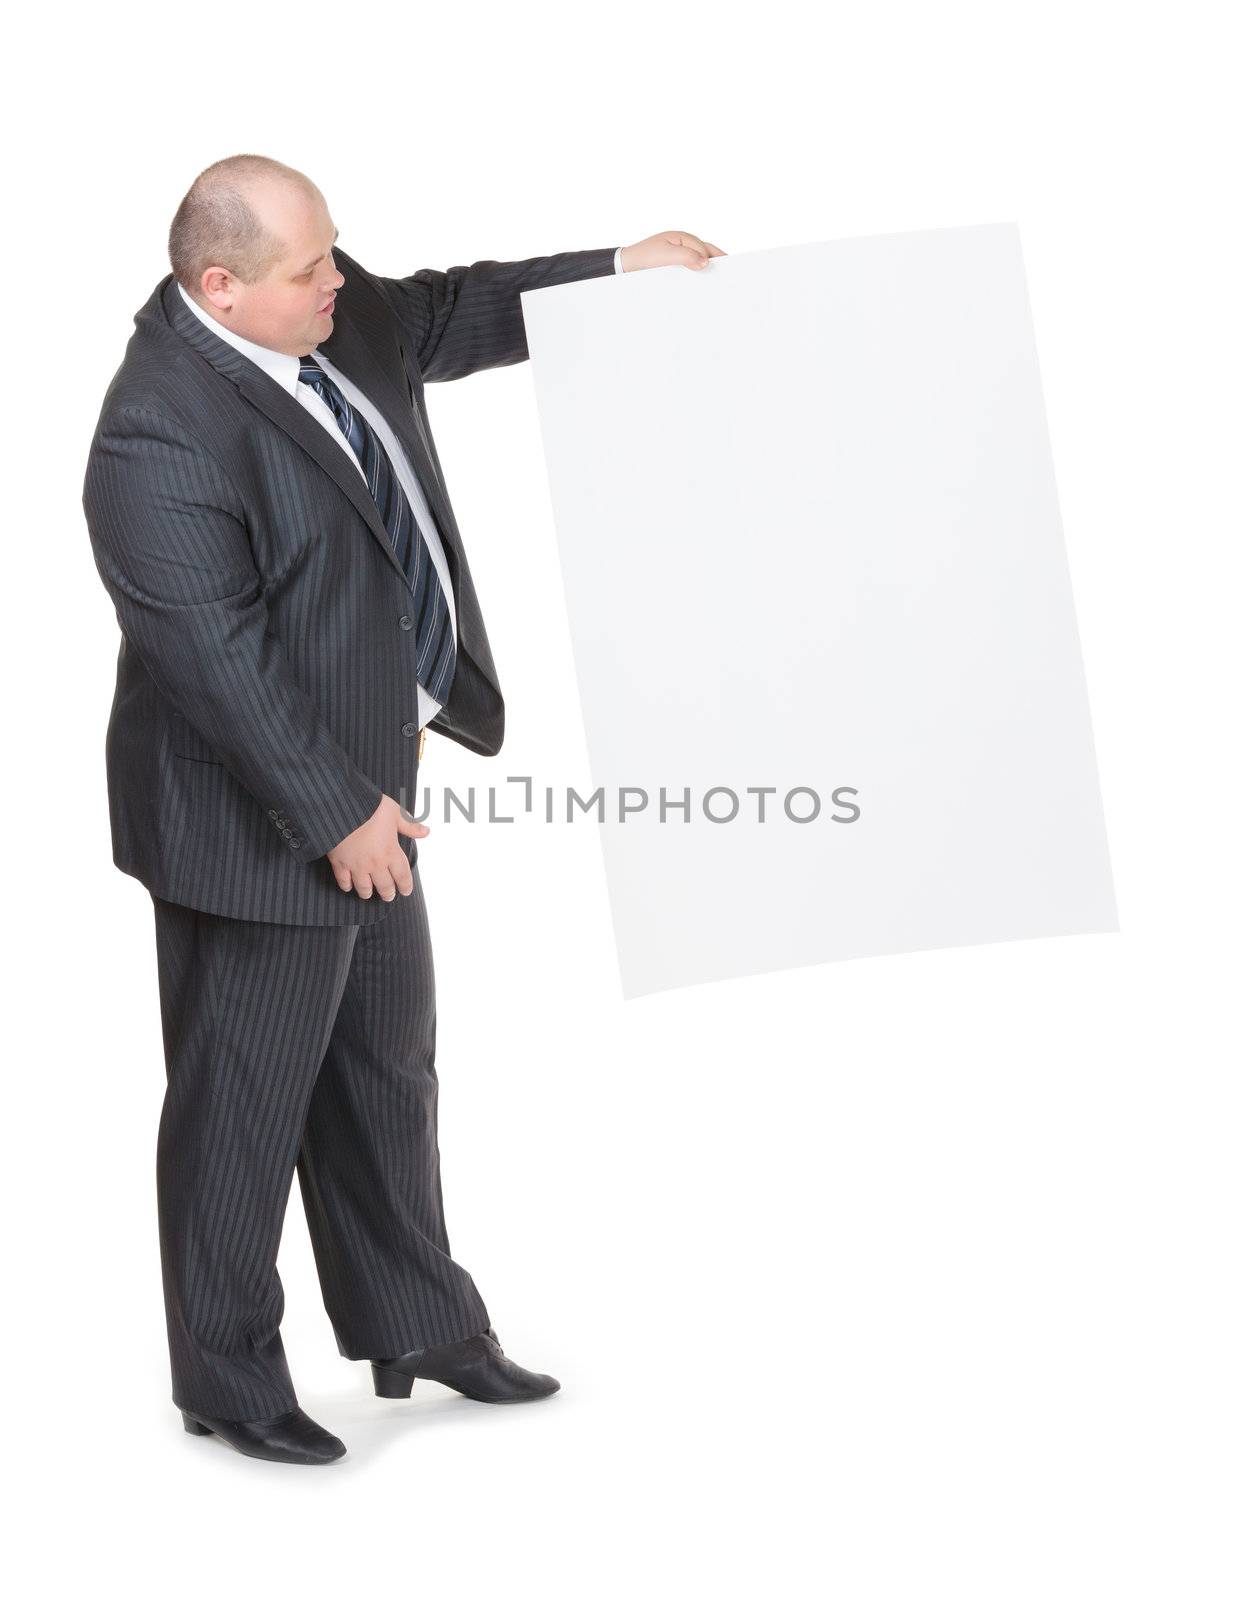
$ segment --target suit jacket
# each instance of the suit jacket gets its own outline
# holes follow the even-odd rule
[[[292,396],[185,307],[172,274],[163,278],[135,317],[136,328],[103,402],[86,469],[83,502],[97,569],[113,601],[122,635],[105,749],[114,863],[161,898],[228,916],[291,924],[341,925],[377,921],[391,904],[339,890],[324,854],[370,817],[384,793],[412,808],[417,788],[414,601],[366,483],[344,451]],[[509,262],[487,261],[393,279],[371,274],[340,249],[334,333],[319,347],[383,412],[412,462],[446,550],[459,624],[456,675],[447,701],[429,725],[477,753],[493,756],[503,744],[504,705],[480,608],[427,418],[423,386],[527,358],[520,292],[613,272],[614,247]]]

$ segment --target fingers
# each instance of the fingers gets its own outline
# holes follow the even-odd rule
[[[707,265],[708,255],[704,243],[696,236],[680,231],[672,236],[674,242],[678,245],[685,265],[695,270]]]
[[[399,894],[406,897],[412,893],[414,885],[411,868],[404,852],[398,849],[386,864],[376,866],[368,871],[358,870],[344,875],[336,867],[335,878],[341,889],[354,890],[361,899],[369,899],[376,895],[389,903]]]
[[[387,865],[373,870],[372,877],[374,889],[379,897],[388,902],[394,900],[397,892],[396,885],[391,871]]]
[[[352,874],[351,885],[359,897],[365,900],[371,899],[375,894],[385,901],[389,902],[396,898],[397,886],[396,878],[387,866],[378,866],[367,872],[357,871]],[[406,873],[408,887],[402,891],[406,894],[411,892],[412,886],[411,873]]]
[[[411,869],[407,857],[403,851],[397,849],[395,860],[391,864],[391,874],[395,885],[401,895],[406,896],[411,895],[413,888],[413,881]]]
[[[375,894],[388,902],[394,899],[397,893],[407,896],[413,892],[412,870],[405,851],[396,844],[386,860],[348,866],[343,861],[330,857],[332,869],[338,887],[345,892],[355,892],[361,899],[371,899]],[[417,824],[421,831],[416,837],[424,836],[430,830],[423,824]]]
[[[675,265],[682,265],[693,270],[702,270],[716,257],[727,255],[723,249],[683,230],[666,230],[640,242],[641,261],[635,264],[656,267]]]
[[[683,259],[683,264],[694,270],[698,270],[706,266],[714,256],[724,256],[726,252],[694,235],[679,231],[667,236],[669,242],[678,247]]]

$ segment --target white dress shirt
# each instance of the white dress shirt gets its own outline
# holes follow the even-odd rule
[[[435,566],[448,606],[454,640],[457,636],[454,598],[446,554],[423,492],[403,448],[384,417],[366,395],[323,354],[314,349],[313,356],[355,409],[367,420],[379,438],[407,500]],[[337,441],[366,483],[365,474],[331,407],[312,386],[299,380],[300,358],[249,341],[211,316],[178,284],[179,293],[192,312],[212,331],[247,357],[284,388]],[[431,697],[420,683],[416,682],[418,707],[417,722],[421,728],[439,711],[442,703]],[[621,246],[614,253],[614,271],[621,274]]]

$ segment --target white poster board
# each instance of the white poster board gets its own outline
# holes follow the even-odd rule
[[[594,786],[604,787],[602,841],[624,993],[629,996],[738,975],[861,956],[1117,928],[1116,913],[1084,679],[1017,227],[989,225],[859,238],[718,258],[706,269],[655,268],[522,294]],[[690,820],[674,807],[689,790]]]

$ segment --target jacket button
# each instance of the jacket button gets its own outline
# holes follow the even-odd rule
[[[304,842],[300,836],[296,835],[291,837],[289,841],[290,846],[294,849],[301,848]]]
[[[292,836],[292,831],[289,827],[284,826],[280,829],[284,837],[289,838]]]
[[[412,629],[414,625],[413,618],[408,614],[402,614],[399,619],[399,624],[402,630],[408,631]]]
[[[418,730],[416,724],[410,721],[405,723],[401,730],[405,737],[411,737],[415,736]]]
[[[277,811],[273,809],[268,809],[268,816],[272,819],[277,819],[278,815]]]

